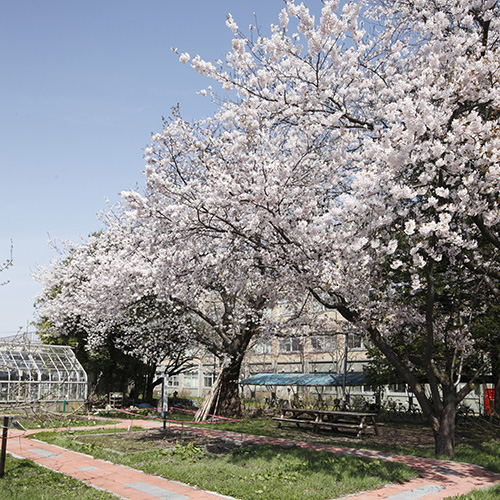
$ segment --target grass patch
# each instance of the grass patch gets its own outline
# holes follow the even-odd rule
[[[64,431],[57,433],[37,433],[36,438],[67,448],[176,480],[245,500],[252,499],[280,500],[284,498],[311,500],[340,497],[362,490],[370,490],[390,482],[404,482],[415,475],[408,468],[399,464],[350,456],[343,456],[303,449],[297,446],[237,446],[222,453],[210,453],[186,431],[189,425],[186,421],[183,428],[178,428],[177,440],[166,445],[162,441],[174,428],[167,427],[166,433],[132,427],[131,431],[112,429],[100,429],[81,431]],[[434,457],[434,443],[430,429],[420,424],[388,424],[382,428],[379,436],[371,435],[359,440],[353,435],[329,432],[314,433],[310,430],[287,426],[280,428],[268,417],[204,425],[216,429],[240,433],[276,437],[288,440],[321,443],[351,448],[363,448],[391,453],[427,457]],[[457,427],[455,460],[479,465],[500,474],[500,428],[479,420]],[[477,491],[455,498],[462,500],[491,500],[500,498],[500,486],[486,490]],[[151,438],[153,431],[164,438]]]
[[[408,468],[397,464],[336,455],[294,447],[254,446],[245,447],[221,457],[210,456],[186,458],[186,453],[177,451],[170,452],[143,453],[128,457],[129,464],[148,472],[176,479],[186,483],[192,483],[195,476],[197,486],[245,500],[263,499],[270,500],[321,500],[343,496],[359,491],[373,489],[388,482],[404,482],[413,475]]]
[[[465,438],[458,443],[455,449],[456,453],[455,458],[456,461],[469,463],[479,465],[493,472],[500,473],[500,437],[494,438],[485,438],[484,440],[480,440],[471,438],[469,439]]]
[[[500,485],[494,487],[482,490],[475,491],[465,495],[460,495],[453,497],[453,500],[498,500],[500,497]]]
[[[215,429],[258,435],[282,438],[297,441],[315,442],[358,449],[362,448],[396,454],[434,458],[434,443],[430,429],[422,424],[392,424],[385,426],[381,429],[381,436],[376,436],[371,434],[360,440],[346,434],[339,437],[339,434],[328,432],[314,433],[305,429],[298,429],[292,426],[277,427],[276,423],[269,418],[254,418],[236,422],[224,422],[209,425]],[[493,472],[500,473],[500,428],[485,421],[470,421],[466,426],[458,426],[456,430],[456,441],[454,461],[470,463],[481,466]],[[424,434],[427,439],[423,439]]]
[[[72,415],[65,416],[56,414],[52,415],[46,414],[41,414],[39,415],[12,415],[12,418],[20,424],[24,429],[37,429],[60,428],[91,426],[111,425],[117,423],[113,420],[99,419],[90,416],[90,420],[87,416]]]
[[[165,445],[163,433],[157,432],[154,440],[151,432],[135,433],[137,437],[127,441],[123,435],[84,435],[82,431],[71,435],[67,433],[47,433],[37,434],[36,438],[64,447],[80,451],[101,458],[158,475],[244,500],[266,499],[271,500],[323,500],[343,496],[360,491],[374,489],[390,482],[404,482],[415,476],[415,472],[405,465],[379,460],[371,460],[360,457],[346,456],[311,450],[293,446],[244,445],[221,451],[221,443],[217,444],[218,452],[209,452],[210,447],[197,445],[190,436],[172,441]]]
[[[7,455],[5,469],[5,475],[0,481],[0,499],[5,500],[65,500],[78,498],[80,500],[116,500],[118,497],[110,493],[95,489],[77,480],[49,470],[24,459],[19,460]]]

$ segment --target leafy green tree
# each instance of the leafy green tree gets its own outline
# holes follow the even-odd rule
[[[194,354],[191,343],[177,336],[171,331],[168,337],[164,334],[170,329],[168,323],[161,327],[156,322],[156,328],[162,328],[155,335],[154,326],[144,327],[144,306],[140,309],[142,318],[130,327],[125,324],[121,327],[113,327],[97,347],[90,349],[88,338],[89,333],[77,318],[68,318],[64,328],[55,328],[49,319],[41,318],[36,324],[40,337],[45,344],[68,345],[74,348],[77,357],[86,371],[95,375],[97,384],[95,390],[98,395],[116,391],[126,393],[130,386],[135,387],[132,395],[135,399],[140,395],[144,401],[152,402],[153,390],[162,380],[156,376],[160,366],[163,372],[171,376],[191,367]],[[144,349],[136,346],[132,347],[126,343],[125,328],[130,336],[130,328],[136,332],[135,342],[140,345],[142,336]],[[151,335],[157,340],[154,346],[149,345]],[[134,315],[129,313],[128,321],[134,323]]]

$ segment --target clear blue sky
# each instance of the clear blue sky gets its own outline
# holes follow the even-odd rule
[[[0,338],[26,329],[34,314],[33,299],[41,287],[31,276],[39,265],[47,264],[57,254],[46,245],[49,239],[77,241],[100,227],[96,214],[106,207],[106,197],[116,203],[120,191],[142,185],[143,151],[150,141],[151,133],[162,129],[161,117],[169,115],[171,107],[179,103],[186,119],[202,118],[214,110],[208,99],[195,93],[213,83],[179,62],[171,47],[212,61],[223,57],[230,50],[232,34],[224,24],[229,11],[245,32],[257,12],[258,23],[266,34],[271,23],[278,24],[278,14],[283,5],[282,0],[2,0],[0,6],[0,262],[9,257],[10,240],[13,241],[14,267],[0,274],[0,282],[9,280],[8,284],[0,287]],[[309,0],[319,7],[321,0]]]

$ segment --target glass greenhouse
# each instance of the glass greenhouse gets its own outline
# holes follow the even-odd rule
[[[87,397],[87,375],[71,348],[67,346],[56,346],[33,343],[22,343],[0,342],[0,403],[48,401],[85,401]]]

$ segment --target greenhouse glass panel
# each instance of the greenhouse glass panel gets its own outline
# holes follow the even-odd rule
[[[35,343],[28,344],[0,341],[0,403],[8,402],[35,401],[83,401],[87,398],[88,384],[87,375],[70,347],[66,346],[54,346]]]

